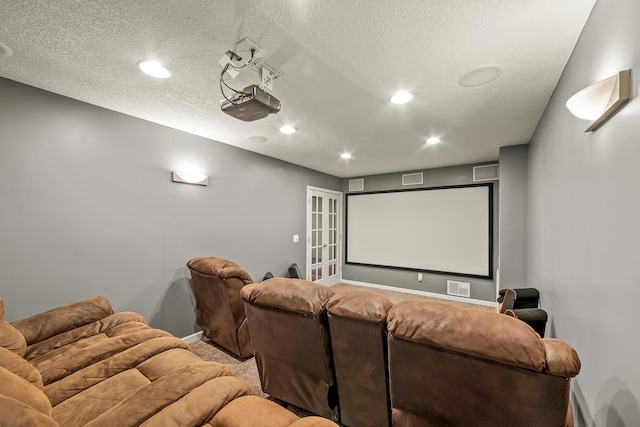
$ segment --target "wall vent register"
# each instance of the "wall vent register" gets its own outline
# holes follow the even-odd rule
[[[492,164],[488,165],[477,166],[473,167],[473,182],[491,181],[499,179],[498,170],[498,164]]]
[[[470,282],[464,282],[447,280],[447,294],[450,295],[463,297],[470,298]]]
[[[355,191],[364,191],[364,179],[352,179],[354,180],[349,180],[349,190],[350,192]]]
[[[414,185],[418,185],[423,184],[423,173],[412,173],[410,174],[403,174],[402,177],[402,184],[403,186]]]

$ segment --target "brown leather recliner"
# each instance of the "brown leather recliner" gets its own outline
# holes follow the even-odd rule
[[[575,350],[562,341],[540,337],[532,328],[516,319],[500,314],[456,307],[434,302],[421,300],[400,302],[390,309],[388,318],[389,340],[389,375],[393,425],[429,426],[450,425],[499,425],[557,427],[573,424],[569,400],[570,379],[578,374],[581,365]]]
[[[240,290],[246,285],[251,284],[252,280],[248,273],[235,263],[221,258],[211,257],[192,258],[187,264],[191,274],[191,284],[196,300],[196,322],[202,327],[204,335],[240,359],[245,359],[254,355],[242,299],[240,297]]]
[[[386,321],[388,312],[393,304],[388,298],[373,292],[355,290],[337,293],[328,300],[327,307],[337,386],[339,394],[341,422],[349,426],[386,427],[391,425],[388,385]]]
[[[336,389],[325,305],[334,292],[328,287],[304,280],[285,278],[273,278],[263,282],[249,285],[242,289],[241,295],[245,302],[245,308],[254,348],[257,366],[263,391],[273,397],[300,407],[318,415],[335,420],[338,419],[338,398]]]

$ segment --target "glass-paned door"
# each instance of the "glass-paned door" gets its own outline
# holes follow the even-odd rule
[[[307,279],[316,282],[330,286],[340,281],[341,243],[341,219],[342,193],[308,187],[307,230]]]

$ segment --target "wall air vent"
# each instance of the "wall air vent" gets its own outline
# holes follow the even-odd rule
[[[403,174],[402,177],[402,184],[403,186],[424,184],[423,183],[423,173],[413,173],[409,174]]]
[[[492,164],[488,165],[477,166],[473,167],[473,182],[484,181],[491,181],[499,179],[498,170],[498,164]]]
[[[359,191],[364,191],[364,179],[352,179],[354,180],[349,180],[349,190],[350,192]]]
[[[470,282],[463,282],[447,280],[447,294],[457,296],[468,298],[470,297]]]

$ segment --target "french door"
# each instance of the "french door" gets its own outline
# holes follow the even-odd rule
[[[308,186],[307,195],[306,275],[308,280],[329,286],[339,283],[341,278],[342,226],[342,193]]]

